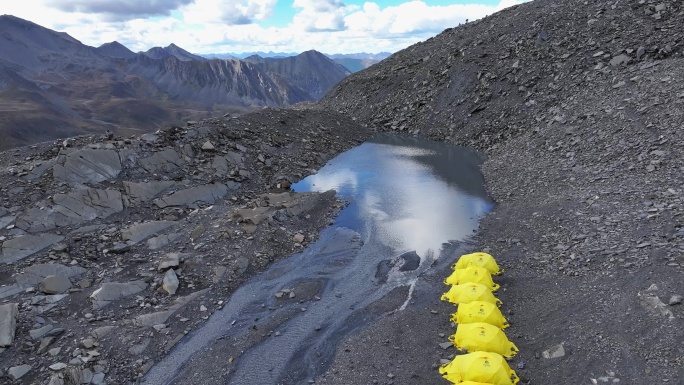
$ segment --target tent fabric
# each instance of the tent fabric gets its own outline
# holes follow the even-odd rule
[[[518,349],[515,344],[509,341],[505,333],[499,327],[485,323],[473,323],[469,324],[459,324],[456,333],[449,337],[449,339],[457,349],[469,352],[479,351],[497,353],[507,358],[512,358],[518,353]]]
[[[500,354],[488,352],[474,352],[468,354],[455,357],[450,363],[446,364],[439,368],[440,374],[447,380],[456,384],[461,384],[466,381],[478,382],[493,385],[514,385],[519,382],[519,378]]]
[[[447,285],[456,285],[466,283],[479,283],[485,285],[491,290],[496,291],[500,286],[493,281],[491,274],[485,267],[471,266],[464,269],[455,269],[452,274],[443,281]]]
[[[480,322],[487,323],[495,326],[501,329],[505,329],[510,326],[508,322],[496,305],[489,302],[479,301],[475,301],[473,302],[459,304],[457,311],[451,315],[451,321],[457,324],[468,324]]]
[[[491,385],[493,384],[479,382],[469,381],[463,381],[465,382],[460,382],[459,385]]]
[[[482,284],[476,283],[467,283],[453,286],[452,285],[448,292],[444,293],[441,298],[443,300],[455,304],[470,303],[476,301],[488,302],[500,307],[503,303],[494,296],[491,290]]]
[[[500,268],[494,258],[489,254],[481,252],[466,254],[462,255],[456,263],[451,267],[454,269],[464,269],[470,266],[484,267],[493,275],[498,275],[502,274],[504,270]]]

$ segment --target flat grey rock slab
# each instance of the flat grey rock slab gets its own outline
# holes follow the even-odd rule
[[[159,171],[172,171],[180,167],[185,163],[178,152],[170,148],[165,148],[165,149],[156,153],[149,157],[145,158],[139,160],[140,165],[147,171],[151,173]]]
[[[32,365],[24,364],[26,365],[21,365],[12,367],[8,369],[7,374],[10,378],[12,380],[17,380],[24,376],[26,374],[32,369]]]
[[[98,183],[117,176],[121,172],[122,167],[119,155],[116,151],[105,149],[81,149],[58,157],[57,163],[53,168],[53,175],[55,179],[73,184]]]
[[[137,293],[145,289],[148,285],[143,281],[132,281],[125,283],[111,282],[103,284],[101,287],[93,292],[90,297],[93,302],[93,308],[98,309],[104,307],[112,302]]]
[[[158,271],[161,272],[165,271],[171,268],[177,268],[180,264],[180,259],[183,254],[177,253],[168,253],[161,259],[158,265]]]
[[[132,204],[138,204],[152,199],[163,192],[165,190],[175,185],[175,182],[171,181],[161,181],[139,182],[129,182],[127,181],[123,183],[126,192]]]
[[[0,254],[0,263],[8,264],[16,262],[42,250],[47,247],[63,240],[63,236],[52,234],[43,234],[39,235],[24,235],[5,241],[2,245],[2,251]]]
[[[32,339],[36,340],[40,339],[46,335],[55,328],[51,325],[46,325],[42,327],[37,329],[30,330],[29,333]]]
[[[18,314],[18,304],[14,303],[9,303],[7,304],[0,305],[0,347],[8,347],[12,345],[14,339],[16,327],[16,318]]]
[[[23,292],[25,290],[18,284],[14,284],[6,286],[0,287],[0,300],[4,298],[10,297]]]
[[[216,175],[223,176],[229,173],[229,163],[227,159],[225,157],[221,156],[215,156],[212,161],[212,165],[211,166],[215,171]]]
[[[128,228],[121,231],[122,239],[131,245],[139,242],[149,237],[174,225],[177,222],[171,221],[151,221],[133,225]]]
[[[78,224],[98,218],[105,218],[112,214],[122,211],[123,207],[122,195],[119,191],[90,188],[78,188],[67,194],[55,194],[53,198],[54,206],[30,209],[16,220],[16,226],[28,232],[48,231],[55,228]]]
[[[79,266],[67,266],[60,264],[35,264],[24,269],[23,274],[16,275],[16,282],[24,288],[33,286],[43,281],[47,276],[63,276],[69,278],[80,275],[86,272],[87,270]]]
[[[147,247],[151,250],[157,250],[169,244],[174,242],[180,238],[182,234],[176,233],[172,233],[167,235],[161,235],[147,240]]]
[[[175,312],[175,310],[167,310],[153,313],[145,314],[138,316],[134,319],[134,325],[141,327],[153,326],[158,324],[165,323]]]
[[[74,234],[78,234],[89,233],[98,231],[106,229],[108,227],[105,225],[92,225],[88,226],[85,226],[72,231],[69,233],[70,235]]]
[[[27,180],[35,180],[41,177],[52,168],[56,163],[56,159],[48,161],[40,161],[39,164],[35,161],[32,169],[26,177]]]
[[[158,207],[163,208],[171,206],[185,206],[201,202],[203,203],[212,204],[227,194],[228,190],[228,186],[218,183],[200,186],[178,191],[172,194],[155,200],[154,202]]]
[[[261,222],[267,218],[267,212],[272,209],[268,207],[257,207],[252,209],[251,208],[239,209],[236,210],[236,214],[242,221],[256,225],[257,225]]]
[[[4,228],[13,223],[16,218],[16,216],[6,216],[1,218],[0,219],[0,229]]]
[[[242,166],[244,162],[244,160],[241,154],[237,152],[231,151],[228,152],[228,153],[223,156],[232,164],[239,165],[237,166]]]
[[[205,289],[190,294],[186,296],[177,298],[173,301],[171,306],[167,310],[146,314],[140,315],[134,318],[133,322],[135,326],[145,327],[165,323],[175,312],[202,295],[206,293],[209,289]]]
[[[40,291],[47,294],[58,294],[63,293],[70,289],[72,285],[69,278],[62,276],[56,275],[46,277],[40,284],[39,289]]]

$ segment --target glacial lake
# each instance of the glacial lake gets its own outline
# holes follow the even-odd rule
[[[382,299],[399,286],[409,288],[404,307],[410,302],[413,284],[449,253],[449,246],[466,242],[478,228],[478,220],[495,205],[487,194],[479,167],[483,160],[474,150],[412,137],[381,134],[368,141],[334,158],[316,173],[293,185],[293,189],[299,192],[336,190],[339,197],[349,203],[332,225],[324,230],[317,241],[299,253],[275,263],[265,272],[252,278],[228,299],[223,309],[214,313],[204,326],[179,343],[167,357],[153,367],[145,377],[147,384],[184,384],[193,379],[184,377],[183,366],[199,351],[211,349],[218,339],[238,340],[247,336],[256,319],[261,320],[277,331],[277,335],[249,345],[233,364],[230,374],[221,376],[225,384],[302,384],[325,372],[333,358],[338,344],[345,336],[382,316],[365,310],[369,305]],[[283,288],[306,287],[317,287],[317,298],[304,304],[294,301],[283,305],[272,295]]]

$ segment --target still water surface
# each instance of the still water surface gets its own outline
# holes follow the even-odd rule
[[[227,384],[302,384],[323,373],[334,356],[337,345],[346,335],[383,315],[364,311],[371,304],[380,300],[396,287],[409,287],[405,305],[410,301],[411,289],[418,278],[427,272],[441,257],[447,245],[467,240],[477,228],[479,218],[494,206],[486,193],[479,167],[481,159],[473,150],[410,137],[379,135],[373,139],[334,158],[316,174],[292,186],[298,192],[334,190],[349,203],[332,226],[323,231],[318,241],[302,252],[274,264],[265,272],[253,278],[234,293],[222,310],[215,313],[205,325],[182,342],[146,375],[146,384],[187,383],[181,368],[195,353],[210,346],[219,337],[240,338],[246,336],[255,319],[271,320],[279,335],[253,344],[233,364],[235,368],[226,380]],[[297,301],[284,306],[272,295],[282,289],[307,283],[316,283],[320,299],[307,303],[305,309]]]

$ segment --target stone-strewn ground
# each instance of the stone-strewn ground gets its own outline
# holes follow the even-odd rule
[[[684,383],[684,307],[680,306],[684,294],[683,165],[684,82],[682,78],[684,9],[680,1],[571,1],[537,0],[447,31],[434,38],[411,47],[342,82],[321,104],[355,117],[368,126],[381,131],[407,131],[479,148],[488,157],[483,168],[489,191],[500,205],[482,221],[482,230],[475,240],[477,249],[491,251],[507,268],[500,295],[512,326],[506,333],[522,351],[512,364],[527,384],[596,384],[617,382],[631,384]],[[456,353],[437,345],[454,331],[445,314],[453,310],[438,302],[439,280],[425,277],[435,283],[416,290],[416,305],[390,316],[387,322],[351,337],[324,383],[366,383],[365,378],[373,378],[377,383],[420,384],[441,381],[425,367],[436,366]],[[566,354],[556,359],[542,359],[541,352],[562,343]],[[381,346],[371,356],[360,346]]]
[[[29,384],[122,383],[135,380],[187,333],[202,324],[233,290],[272,261],[286,257],[308,245],[342,206],[332,194],[299,194],[289,191],[289,184],[313,172],[334,155],[363,141],[370,133],[342,115],[312,111],[268,110],[243,117],[212,119],[185,128],[173,127],[140,137],[124,138],[83,137],[4,152],[0,157],[0,229],[0,302],[0,352],[5,380]]]

